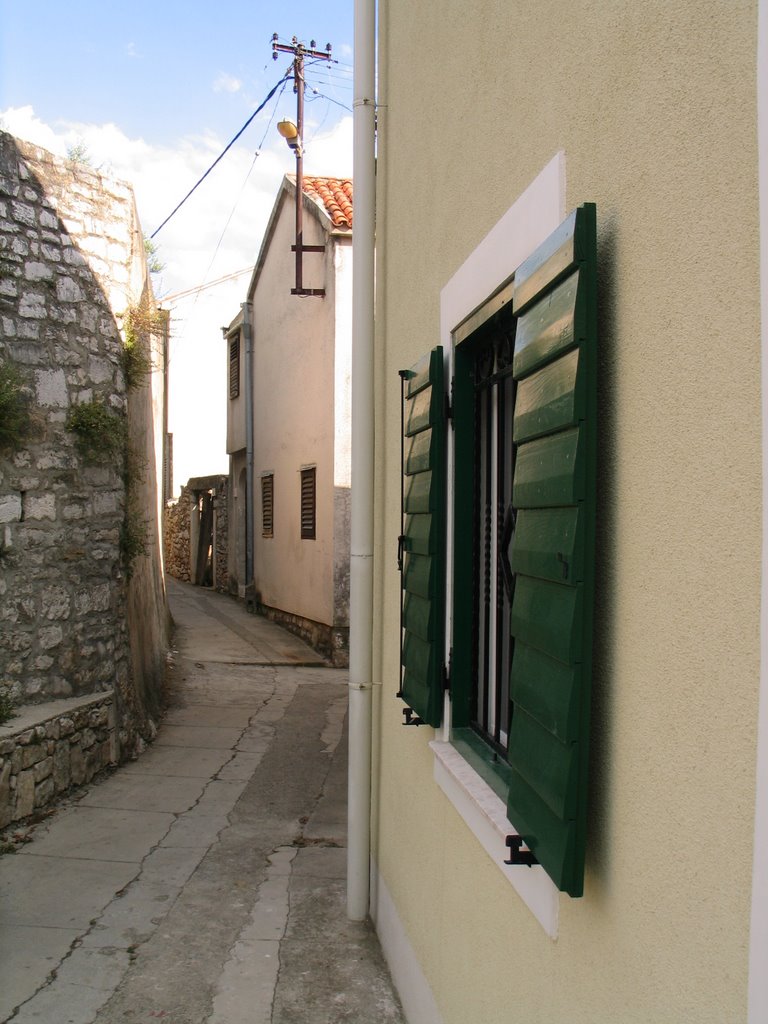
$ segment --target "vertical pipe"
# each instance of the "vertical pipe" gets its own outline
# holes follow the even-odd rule
[[[245,383],[246,467],[246,491],[245,514],[246,538],[246,565],[245,580],[246,596],[250,595],[250,589],[253,584],[254,561],[254,440],[253,405],[253,342],[251,318],[251,302],[241,303],[243,318],[243,331],[245,355]]]
[[[374,277],[375,146],[374,70],[375,66],[375,0],[354,0],[354,37],[353,160],[354,194],[353,269],[352,417],[352,459],[350,593],[349,744],[347,914],[350,920],[364,920],[368,914],[371,784],[373,540],[374,394],[373,365]]]

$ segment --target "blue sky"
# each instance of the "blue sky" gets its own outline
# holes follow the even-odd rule
[[[271,41],[274,31],[286,43],[295,35],[307,44],[314,38],[321,50],[330,41],[337,63],[306,65],[305,170],[311,174],[350,175],[351,169],[352,107],[352,0],[321,6],[301,0],[285,0],[272,6],[239,0],[216,4],[170,0],[134,0],[129,4],[107,0],[0,0],[0,127],[64,157],[73,146],[83,146],[95,170],[133,184],[143,231],[149,236],[227,145],[289,66],[288,54],[272,60]],[[224,443],[226,404],[225,362],[220,327],[232,320],[244,298],[248,275],[176,300],[172,296],[253,266],[283,174],[294,172],[295,160],[274,127],[281,116],[295,117],[295,99],[290,83],[265,108],[183,208],[155,238],[165,268],[155,279],[155,292],[171,311],[170,428],[174,434],[174,483],[228,469]]]
[[[32,105],[37,115],[48,122],[61,120],[117,123],[126,133],[156,144],[190,134],[212,132],[231,137],[278,78],[288,59],[272,60],[271,38],[274,31],[287,43],[294,34],[307,44],[313,37],[322,49],[330,41],[336,58],[348,67],[352,61],[352,0],[321,5],[303,0],[286,0],[272,5],[242,0],[216,3],[135,0],[128,4],[114,0],[0,0],[0,107]],[[338,98],[352,106],[348,75],[343,67],[333,68]],[[228,91],[221,76],[242,83],[238,91]],[[314,77],[327,83],[327,75],[318,68]]]

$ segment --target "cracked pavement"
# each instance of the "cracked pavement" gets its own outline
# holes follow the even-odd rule
[[[140,758],[75,794],[33,831],[33,841],[0,860],[0,1021],[18,1024],[151,1024],[319,1024],[400,1022],[404,1019],[371,925],[347,922],[344,905],[346,858],[346,672],[328,668],[308,647],[273,623],[251,615],[232,599],[170,580],[168,585],[178,650],[171,679],[171,705],[154,743]]]

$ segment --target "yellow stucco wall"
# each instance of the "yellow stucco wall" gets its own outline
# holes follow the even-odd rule
[[[374,753],[374,855],[446,1024],[562,1024],[679,1024],[745,1021],[750,902],[759,649],[759,562],[761,546],[756,81],[756,2],[529,2],[446,0],[439,4],[381,4],[377,256],[377,418],[375,679],[381,680]],[[399,582],[394,559],[399,528],[399,381],[397,373],[439,341],[440,289],[557,151],[565,151],[568,209],[587,200],[598,204],[601,351],[599,536],[590,821],[584,898],[561,897],[559,936],[553,943],[498,872],[432,779],[431,729],[402,729],[397,691]]]

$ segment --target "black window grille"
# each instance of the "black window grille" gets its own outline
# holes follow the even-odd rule
[[[301,539],[315,539],[316,535],[316,467],[301,470]]]
[[[240,340],[238,334],[233,337],[230,341],[229,352],[229,395],[230,399],[234,399],[238,397],[240,393]]]
[[[261,477],[262,507],[262,537],[273,537],[274,533],[274,474],[268,474]]]

